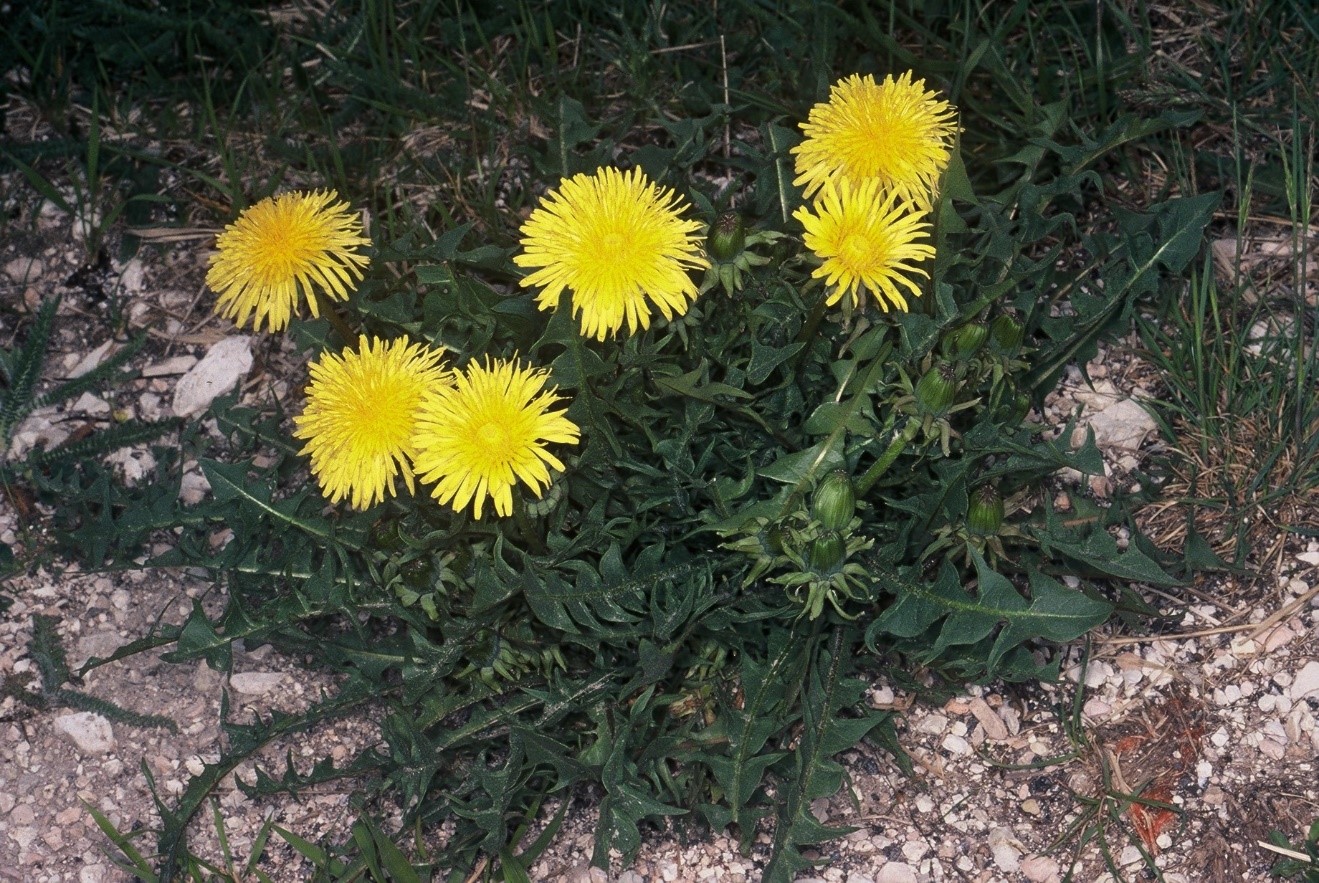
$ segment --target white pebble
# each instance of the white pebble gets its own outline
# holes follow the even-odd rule
[[[1311,660],[1296,674],[1288,690],[1289,697],[1295,702],[1313,695],[1319,695],[1319,661]]]
[[[950,733],[943,740],[941,744],[944,749],[950,753],[956,755],[967,755],[971,753],[972,749],[968,741],[962,736]]]

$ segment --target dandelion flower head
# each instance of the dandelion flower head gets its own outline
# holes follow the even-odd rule
[[[409,490],[413,489],[412,455],[415,424],[423,396],[448,384],[451,372],[439,365],[442,352],[402,339],[390,341],[362,336],[356,350],[348,349],[339,355],[325,354],[310,366],[310,380],[304,412],[295,419],[294,437],[307,441],[300,453],[310,455],[311,469],[325,495],[334,504],[347,497],[355,509],[364,509],[395,494],[395,479],[401,475]]]
[[[579,317],[583,335],[601,340],[627,324],[629,334],[648,327],[655,307],[667,319],[684,313],[699,292],[688,271],[709,266],[697,234],[702,224],[680,217],[687,204],[671,190],[650,182],[639,168],[626,172],[606,167],[591,175],[579,174],[562,181],[557,191],[551,190],[521,228],[523,251],[512,259],[519,266],[534,269],[520,284],[542,288],[536,300],[543,311],[556,308],[565,289],[571,290],[574,316]]]
[[[878,180],[872,178],[855,184],[845,179],[837,184],[827,183],[814,205],[814,213],[803,205],[793,215],[805,228],[804,242],[823,262],[812,274],[823,279],[830,290],[825,303],[832,306],[846,294],[851,296],[853,305],[859,305],[862,289],[868,290],[885,312],[891,307],[907,311],[907,301],[902,289],[914,296],[920,295],[920,287],[911,275],[928,276],[928,272],[912,264],[934,256],[935,250],[928,242],[930,225],[909,206],[899,202],[895,192],[882,193]]]
[[[913,82],[910,70],[895,80],[891,75],[878,84],[872,75],[853,75],[832,85],[828,102],[815,105],[801,127],[807,138],[792,150],[796,155],[794,184],[803,185],[808,199],[827,183],[849,178],[854,184],[876,178],[884,189],[896,192],[901,199],[929,209],[941,174],[950,160],[950,142],[956,130],[954,108],[926,88],[924,79]]]
[[[354,249],[370,244],[357,217],[333,190],[308,192],[292,192],[269,197],[249,207],[216,238],[217,252],[212,256],[206,282],[218,295],[215,312],[230,318],[242,328],[251,316],[256,331],[265,323],[271,332],[286,329],[300,302],[305,300],[313,317],[319,315],[316,290],[338,300],[345,300],[361,279],[370,258]]]
[[[520,479],[539,499],[551,480],[549,469],[563,470],[563,463],[547,449],[546,444],[577,444],[580,429],[565,417],[563,410],[549,410],[561,399],[553,389],[545,390],[548,371],[520,367],[515,361],[488,360],[484,366],[473,361],[451,384],[431,392],[423,401],[416,431],[414,465],[423,481],[436,483],[431,493],[440,503],[460,512],[471,503],[475,519],[481,519],[486,499],[492,500],[497,515],[510,516],[513,508],[512,490]]]

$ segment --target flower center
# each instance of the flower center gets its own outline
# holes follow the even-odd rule
[[[608,264],[620,264],[628,260],[632,251],[633,238],[625,232],[619,231],[612,231],[602,235],[599,241],[600,258]]]
[[[849,233],[843,239],[839,248],[839,258],[847,265],[855,270],[869,267],[872,257],[872,247],[866,236],[859,233]]]
[[[508,443],[508,436],[504,427],[497,422],[491,421],[485,423],[478,428],[476,435],[478,442],[490,453],[496,453],[505,449]]]

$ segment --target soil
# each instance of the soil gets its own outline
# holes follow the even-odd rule
[[[830,824],[852,826],[855,833],[818,848],[819,869],[799,879],[853,883],[913,881],[1006,881],[1109,880],[1104,853],[1128,880],[1150,879],[1146,853],[1168,883],[1264,880],[1277,856],[1258,845],[1275,829],[1296,843],[1319,812],[1319,600],[1319,543],[1289,537],[1256,573],[1197,579],[1189,607],[1147,591],[1147,600],[1183,612],[1174,630],[1149,638],[1113,622],[1071,650],[1059,684],[970,686],[949,701],[934,706],[881,681],[872,685],[871,703],[901,712],[902,742],[917,770],[905,776],[886,753],[865,747],[844,756],[850,779],[841,795],[817,808]],[[34,627],[52,621],[74,668],[150,631],[157,618],[180,623],[195,602],[216,609],[224,590],[201,574],[157,569],[85,574],[67,563],[48,561],[2,586],[12,603],[0,615],[0,676],[11,691],[0,700],[0,880],[93,882],[135,879],[90,812],[93,807],[149,856],[158,822],[156,796],[168,806],[224,743],[220,699],[227,694],[230,723],[300,709],[335,686],[335,677],[263,646],[238,647],[231,675],[199,663],[173,664],[151,651],[91,670],[76,689],[141,714],[163,716],[175,726],[115,724],[51,697],[37,697]],[[105,311],[116,305],[153,340],[133,361],[145,374],[106,399],[90,396],[40,409],[19,429],[16,446],[49,445],[118,411],[149,417],[168,412],[177,380],[212,346],[236,332],[211,314],[202,281],[205,241],[153,244],[128,261],[86,260],[91,232],[48,205],[23,235],[0,245],[0,343],[8,348],[43,298],[62,296],[50,376],[68,372],[109,340]],[[634,868],[589,868],[595,818],[591,794],[576,795],[561,835],[529,873],[541,881],[738,881],[759,879],[770,838],[760,831],[745,854],[730,837],[673,827],[653,831]],[[248,799],[233,780],[255,775],[249,763],[224,780],[193,826],[192,849],[223,866],[217,822],[239,867],[268,821],[311,841],[346,838],[356,817],[350,784],[338,783],[277,800]],[[342,759],[379,742],[378,722],[369,712],[270,745],[260,761],[277,776],[285,760]],[[1107,350],[1087,368],[1091,380],[1109,382],[1116,402],[1154,386],[1130,343]],[[1059,492],[1103,497],[1117,491],[1158,441],[1148,432],[1143,442],[1104,449],[1112,471]],[[0,541],[20,547],[33,541],[42,513],[7,494],[0,501]],[[278,836],[271,836],[258,865],[274,881],[297,881],[311,874],[308,863]],[[1082,398],[1091,414],[1105,409],[1076,371],[1042,416],[1060,426]],[[244,394],[261,399],[272,390],[262,365],[301,358],[290,346],[270,345],[243,383]],[[145,449],[118,455],[124,469],[147,475]],[[1138,793],[1173,808],[1133,805],[1113,795]]]

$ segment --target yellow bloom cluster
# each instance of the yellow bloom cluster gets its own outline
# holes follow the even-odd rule
[[[853,75],[833,85],[828,102],[817,104],[801,126],[807,138],[791,151],[796,155],[796,180],[814,204],[793,213],[805,230],[804,242],[822,262],[812,275],[823,279],[830,290],[827,303],[832,304],[849,294],[854,306],[860,304],[863,289],[871,293],[881,309],[908,309],[903,290],[919,296],[920,286],[911,276],[928,276],[928,272],[912,264],[933,257],[935,248],[928,242],[930,225],[923,220],[934,204],[939,178],[951,159],[951,142],[956,130],[954,109],[908,72],[895,80],[891,75],[878,84],[872,76]]]
[[[501,517],[512,513],[514,487],[520,479],[539,499],[552,478],[546,466],[562,471],[563,465],[545,446],[551,443],[577,444],[580,432],[561,410],[549,410],[559,400],[553,388],[546,390],[547,372],[522,367],[514,360],[495,360],[457,372],[441,365],[442,351],[402,339],[390,341],[361,335],[355,348],[324,354],[311,364],[304,412],[295,418],[294,437],[303,440],[313,476],[332,504],[346,499],[354,508],[365,509],[395,495],[398,478],[413,492],[416,473],[435,485],[431,495],[458,512],[471,505],[475,519],[481,518],[487,497]],[[254,204],[220,234],[206,282],[219,294],[215,310],[243,326],[252,317],[254,329],[284,330],[302,302],[317,316],[319,295],[345,301],[370,260],[355,249],[370,243],[358,221],[333,191],[282,194]]]
[[[395,478],[401,476],[410,491],[414,490],[414,474],[435,485],[430,494],[458,512],[471,505],[474,517],[480,520],[487,497],[498,515],[509,516],[513,508],[512,490],[520,479],[539,500],[552,478],[546,466],[562,471],[564,466],[545,446],[550,443],[576,444],[579,428],[551,405],[560,401],[553,388],[546,390],[547,372],[520,366],[515,360],[490,360],[483,366],[473,362],[462,372],[440,367],[441,352],[401,339],[390,342],[362,336],[355,351],[324,355],[311,365],[306,408],[296,420],[295,437],[307,440],[301,453],[309,454],[312,472],[332,504],[347,497],[355,508],[364,509],[395,494]]]

